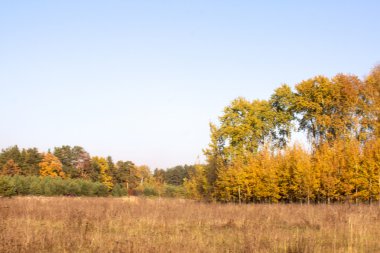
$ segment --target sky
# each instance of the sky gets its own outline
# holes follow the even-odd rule
[[[114,160],[130,160],[139,165],[148,165],[151,169],[172,167],[179,164],[191,164],[203,160],[202,150],[209,144],[209,122],[216,123],[224,108],[236,97],[242,96],[248,99],[267,99],[276,87],[284,83],[293,86],[303,80],[320,74],[330,77],[338,73],[349,73],[364,77],[380,59],[380,1],[199,1],[96,1],[92,0],[42,1],[22,1],[6,0],[0,3],[0,149],[17,144],[20,148],[36,147],[43,151],[62,145],[82,146],[93,156],[112,156]]]

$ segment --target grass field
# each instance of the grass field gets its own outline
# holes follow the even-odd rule
[[[380,252],[380,206],[316,205],[253,205],[211,204],[175,199],[111,198],[32,197],[31,197],[17,197],[13,198],[0,198],[0,252]]]

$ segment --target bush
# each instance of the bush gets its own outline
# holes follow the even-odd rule
[[[57,196],[61,195],[80,196],[106,196],[110,195],[108,188],[104,184],[81,179],[67,179],[48,177],[26,176],[18,176],[0,176],[0,196],[27,195],[36,195]],[[113,196],[120,196],[127,195],[127,190],[120,185],[115,185],[114,189],[111,192]]]
[[[128,195],[127,190],[119,184],[115,184],[115,185],[112,190],[112,196],[118,196],[116,197],[124,196]]]
[[[26,194],[35,195],[43,195],[44,191],[43,190],[43,186],[39,177],[33,176],[34,177],[30,177],[30,183],[29,192]]]
[[[139,185],[135,190],[137,195],[152,196],[160,196],[160,192],[157,186],[153,184],[147,183],[142,184],[144,185]]]
[[[65,195],[76,196],[78,196],[83,195],[81,191],[81,187],[79,182],[77,181],[79,180],[65,180],[66,185],[65,189],[66,187]]]
[[[16,190],[13,178],[8,176],[2,176],[4,177],[0,177],[0,196],[9,197],[16,195]]]
[[[80,182],[81,194],[85,196],[92,196],[94,195],[93,191],[92,182],[84,180],[81,180]]]
[[[27,179],[27,177],[19,176],[17,175],[12,178],[12,179],[14,182],[15,191],[17,195],[26,195],[29,193],[30,189],[30,183]]]
[[[94,195],[99,196],[107,196],[109,194],[107,186],[99,182],[95,182],[93,186],[94,186],[93,191]]]
[[[165,185],[165,189],[164,194],[165,197],[185,197],[185,190],[183,186],[179,186],[173,185],[167,184],[169,185]]]

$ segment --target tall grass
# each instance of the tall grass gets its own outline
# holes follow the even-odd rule
[[[380,210],[378,206],[361,205],[357,206],[339,205],[266,205],[246,205],[203,203],[178,199],[114,198],[66,197],[16,197],[14,198],[0,198],[0,252],[380,252]]]

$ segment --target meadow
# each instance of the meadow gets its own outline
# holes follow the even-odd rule
[[[288,204],[231,204],[209,203],[178,199],[123,197],[124,198],[100,197],[14,197],[10,198],[0,198],[0,252],[380,252],[380,207],[376,205],[310,205]]]

